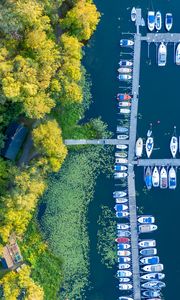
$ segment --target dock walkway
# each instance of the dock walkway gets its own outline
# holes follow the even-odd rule
[[[133,164],[136,164],[138,166],[143,166],[145,167],[150,166],[154,167],[152,166],[165,166],[169,167],[167,166],[179,167],[180,165],[180,159],[177,159],[171,158],[169,159],[140,159],[136,161],[133,162]]]
[[[147,41],[149,43],[153,42],[156,43],[156,42],[158,43],[162,42],[171,43],[179,43],[180,41],[180,33],[170,33],[166,32],[168,33],[147,33],[147,35],[145,36],[141,36],[141,40],[143,41]]]
[[[127,145],[129,144],[129,140],[112,139],[81,139],[77,140],[73,139],[66,139],[65,141],[64,139],[64,144],[67,145],[120,145],[124,144]]]

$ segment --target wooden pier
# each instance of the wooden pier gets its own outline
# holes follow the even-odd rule
[[[168,33],[147,33],[147,35],[145,36],[141,36],[141,41],[145,41],[149,43],[153,43],[151,42],[158,43],[164,42],[167,43],[179,43],[180,41],[180,33],[172,33],[166,32]]]
[[[73,145],[127,145],[129,144],[129,140],[112,139],[81,139],[77,140],[73,139],[66,139],[68,140],[64,140],[64,144],[68,146]]]
[[[137,166],[141,166],[145,167],[150,166],[154,167],[155,166],[160,166],[158,167],[163,166],[169,167],[171,166],[176,167],[180,167],[180,159],[177,159],[171,158],[169,159],[140,159],[136,161],[133,161],[133,164],[136,164]]]

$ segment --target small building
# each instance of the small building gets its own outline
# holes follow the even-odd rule
[[[18,246],[15,238],[11,236],[9,240],[9,242],[3,249],[3,255],[1,259],[1,262],[4,268],[9,269],[13,269],[17,267],[21,264],[23,260],[20,250]]]
[[[12,122],[8,127],[5,133],[5,143],[4,147],[1,151],[1,156],[11,160],[15,160],[18,153],[28,133],[28,129],[21,124],[19,124],[15,122]]]

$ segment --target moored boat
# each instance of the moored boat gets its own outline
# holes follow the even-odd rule
[[[121,277],[119,278],[124,277],[132,277],[132,272],[127,270],[121,271],[122,270],[118,270],[117,273],[117,277]]]
[[[115,191],[114,193],[113,191],[113,196],[114,198],[119,197],[125,197],[127,194],[127,192],[123,191]]]
[[[128,60],[120,60],[119,65],[125,67],[129,67],[133,66],[133,62]]]
[[[161,273],[158,273],[154,272],[156,273],[151,273],[145,274],[141,276],[141,279],[146,280],[161,280],[165,278],[165,274]]]
[[[121,224],[117,224],[117,229],[122,230],[126,230],[130,228],[130,225],[129,224],[119,223]]]
[[[160,272],[163,271],[164,267],[163,264],[156,264],[152,265],[147,265],[141,268],[145,271],[148,272],[154,272],[152,273],[156,272]]]
[[[124,114],[130,114],[131,110],[126,108],[121,108],[119,112],[119,113]]]
[[[139,243],[139,245],[141,248],[154,247],[156,246],[156,241],[152,239],[148,239],[146,240],[141,240]]]
[[[128,217],[129,216],[129,212],[124,211],[122,212],[116,212],[116,216],[117,218],[121,218]]]
[[[160,31],[162,27],[162,16],[160,11],[157,11],[155,17],[155,26],[157,31]]]
[[[131,281],[131,279],[129,278],[123,277],[125,278],[119,278],[119,282],[122,283],[127,283]]]
[[[117,250],[117,255],[120,256],[130,256],[131,254],[132,253],[128,250],[119,250],[118,252]]]
[[[174,168],[175,167],[171,167],[169,170],[168,175],[169,185],[169,189],[175,189],[177,184],[176,172]]]
[[[122,94],[124,93],[120,93],[118,94],[117,95],[117,100],[121,101],[126,100],[130,100],[131,98],[131,96],[126,93]]]
[[[121,100],[118,104],[119,107],[130,107],[131,106],[131,102],[126,102],[128,101],[121,102]]]
[[[151,224],[145,224],[137,226],[139,227],[139,232],[142,233],[146,233],[151,232],[157,230],[158,226],[157,228],[157,225]]]
[[[115,163],[119,164],[117,163],[122,164],[127,164],[128,162],[129,161],[125,158],[117,158],[115,159]]]
[[[117,238],[114,240],[118,243],[126,243],[130,242],[130,239],[126,237],[120,237],[118,238]]]
[[[134,23],[136,20],[136,16],[137,12],[136,14],[136,9],[134,6],[131,11],[131,19]]]
[[[136,142],[136,147],[135,151],[136,155],[138,158],[142,156],[143,150],[143,139],[142,138],[138,138]]]
[[[116,153],[115,157],[122,158],[126,158],[127,156],[127,152],[126,152],[120,151],[122,152],[118,152],[118,156]]]
[[[118,269],[122,270],[129,269],[130,268],[130,264],[119,264],[118,267]]]
[[[130,244],[127,244],[123,243],[121,244],[117,244],[117,249],[120,250],[125,250],[130,248],[131,247]]]
[[[133,288],[132,284],[121,284],[120,282],[119,286],[119,290],[131,290]]]
[[[157,167],[155,166],[152,173],[152,184],[154,187],[158,187],[159,186],[160,178],[159,172]]]
[[[116,145],[116,148],[122,150],[124,150],[128,148],[128,146],[126,145]]]
[[[155,281],[146,282],[141,285],[143,288],[152,289],[154,290],[163,288],[167,285],[165,283],[160,281],[154,280]]]
[[[170,31],[172,27],[173,23],[173,20],[172,13],[166,13],[165,20],[165,27],[167,31]]]
[[[122,204],[116,204],[114,208],[116,211],[121,211],[128,210],[128,205]]]
[[[133,46],[134,44],[135,43],[131,40],[127,39],[121,39],[120,42],[120,46],[125,47]]]
[[[122,81],[127,81],[131,79],[133,77],[131,75],[125,74],[119,74],[118,77],[119,80]]]
[[[120,171],[118,172],[122,171],[126,171],[127,169],[127,167],[125,166],[119,165],[115,165],[114,168],[115,171]],[[118,156],[117,155],[117,157],[118,157]]]
[[[129,257],[122,257],[118,256],[117,259],[118,263],[126,263],[131,261],[131,258]]]
[[[121,230],[117,230],[117,236],[120,237],[130,237],[131,233],[131,232],[127,230],[125,231]]]
[[[117,139],[124,140],[124,139],[128,139],[129,136],[126,134],[120,134],[122,135],[117,135]]]
[[[118,72],[123,74],[130,73],[133,71],[131,70],[133,69],[129,68],[120,67],[119,69],[118,67]]]
[[[152,265],[155,264],[159,264],[159,260],[160,261],[158,256],[153,256],[149,257],[144,257],[140,259],[140,262],[145,265],[152,264]]]
[[[138,222],[144,224],[153,224],[155,222],[155,218],[153,216],[149,215],[143,215],[145,216],[138,217]]]
[[[150,124],[150,128],[147,133],[146,147],[145,145],[146,149],[146,153],[148,158],[150,157],[154,146],[154,140],[152,136],[152,124]]]
[[[176,57],[175,55],[176,58],[175,59],[176,65],[180,65],[180,43],[178,43],[176,50]]]
[[[140,249],[140,254],[143,256],[150,256],[158,254],[157,253],[157,249],[155,248],[146,248],[141,250]]]
[[[170,150],[173,157],[174,159],[176,156],[176,155],[178,148],[178,140],[176,134],[176,126],[174,126],[174,131],[170,141]]]
[[[126,178],[128,174],[125,172],[115,172],[114,174],[114,178],[117,179],[121,179]]]
[[[153,31],[155,27],[155,12],[153,11],[148,11],[148,15],[147,19],[148,29],[151,31]]]
[[[167,46],[162,42],[161,42],[158,49],[158,66],[164,66],[166,65],[167,57]]]
[[[125,133],[129,131],[129,129],[127,127],[117,126],[116,131],[119,133]],[[126,146],[125,150],[127,148]]]
[[[150,298],[159,297],[160,295],[160,290],[152,291],[154,290],[146,290],[148,291],[144,291],[142,292],[143,296]],[[154,298],[156,299],[148,299],[151,300],[160,300],[162,299],[158,299]]]
[[[119,204],[127,203],[128,202],[128,198],[116,198],[116,203]]]
[[[151,189],[152,185],[152,177],[151,168],[148,166],[145,170],[145,174],[144,177],[145,175],[145,180],[146,186],[148,190]]]
[[[161,171],[160,172],[160,188],[164,189],[167,188],[168,184],[167,172],[165,168],[166,167],[162,167]]]
[[[133,298],[124,296],[122,296],[117,299],[121,300],[133,300]]]

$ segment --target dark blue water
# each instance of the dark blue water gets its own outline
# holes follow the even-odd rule
[[[102,15],[101,21],[96,32],[90,42],[86,52],[84,63],[91,76],[93,84],[92,91],[94,102],[89,111],[87,117],[92,117],[101,116],[104,121],[108,123],[109,129],[115,132],[115,128],[117,124],[117,114],[115,96],[119,89],[119,84],[116,80],[118,63],[120,56],[119,40],[122,32],[134,32],[134,26],[130,21],[130,17],[129,13],[132,6],[142,7],[143,11],[143,16],[146,17],[147,9],[152,9],[159,10],[164,14],[168,11],[173,13],[174,19],[173,32],[180,32],[180,24],[179,20],[180,10],[180,0],[134,1],[126,0],[115,0],[107,1],[103,0],[95,2]],[[169,142],[173,129],[173,125],[177,125],[177,133],[180,134],[180,98],[179,94],[180,76],[180,67],[175,66],[173,62],[173,47],[168,45],[168,62],[166,67],[162,68],[158,68],[156,64],[156,46],[151,44],[150,51],[150,60],[147,56],[147,46],[145,42],[142,46],[141,61],[139,114],[143,117],[138,121],[138,135],[144,137],[151,121],[153,124],[153,130],[155,141],[155,148],[158,148],[153,153],[153,157],[170,157],[169,146]],[[153,190],[145,194],[143,191],[144,186],[143,179],[143,170],[139,168],[136,172],[137,203],[139,207],[143,207],[143,212],[147,214],[153,214],[156,218],[156,222],[159,228],[156,232],[146,236],[156,238],[158,246],[158,254],[165,268],[166,280],[167,287],[163,291],[164,298],[167,300],[176,300],[180,299],[179,293],[180,277],[180,236],[179,232],[180,224],[180,190],[179,185],[176,191],[162,190]],[[111,300],[116,299],[119,294],[117,287],[117,282],[113,275],[117,269],[109,270],[102,265],[96,250],[96,243],[97,219],[100,212],[100,205],[108,202],[110,207],[114,206],[113,200],[111,196],[113,189],[113,180],[108,180],[103,177],[98,180],[95,197],[95,201],[91,204],[89,215],[90,220],[91,256],[91,278],[93,289],[87,295],[88,300]]]

